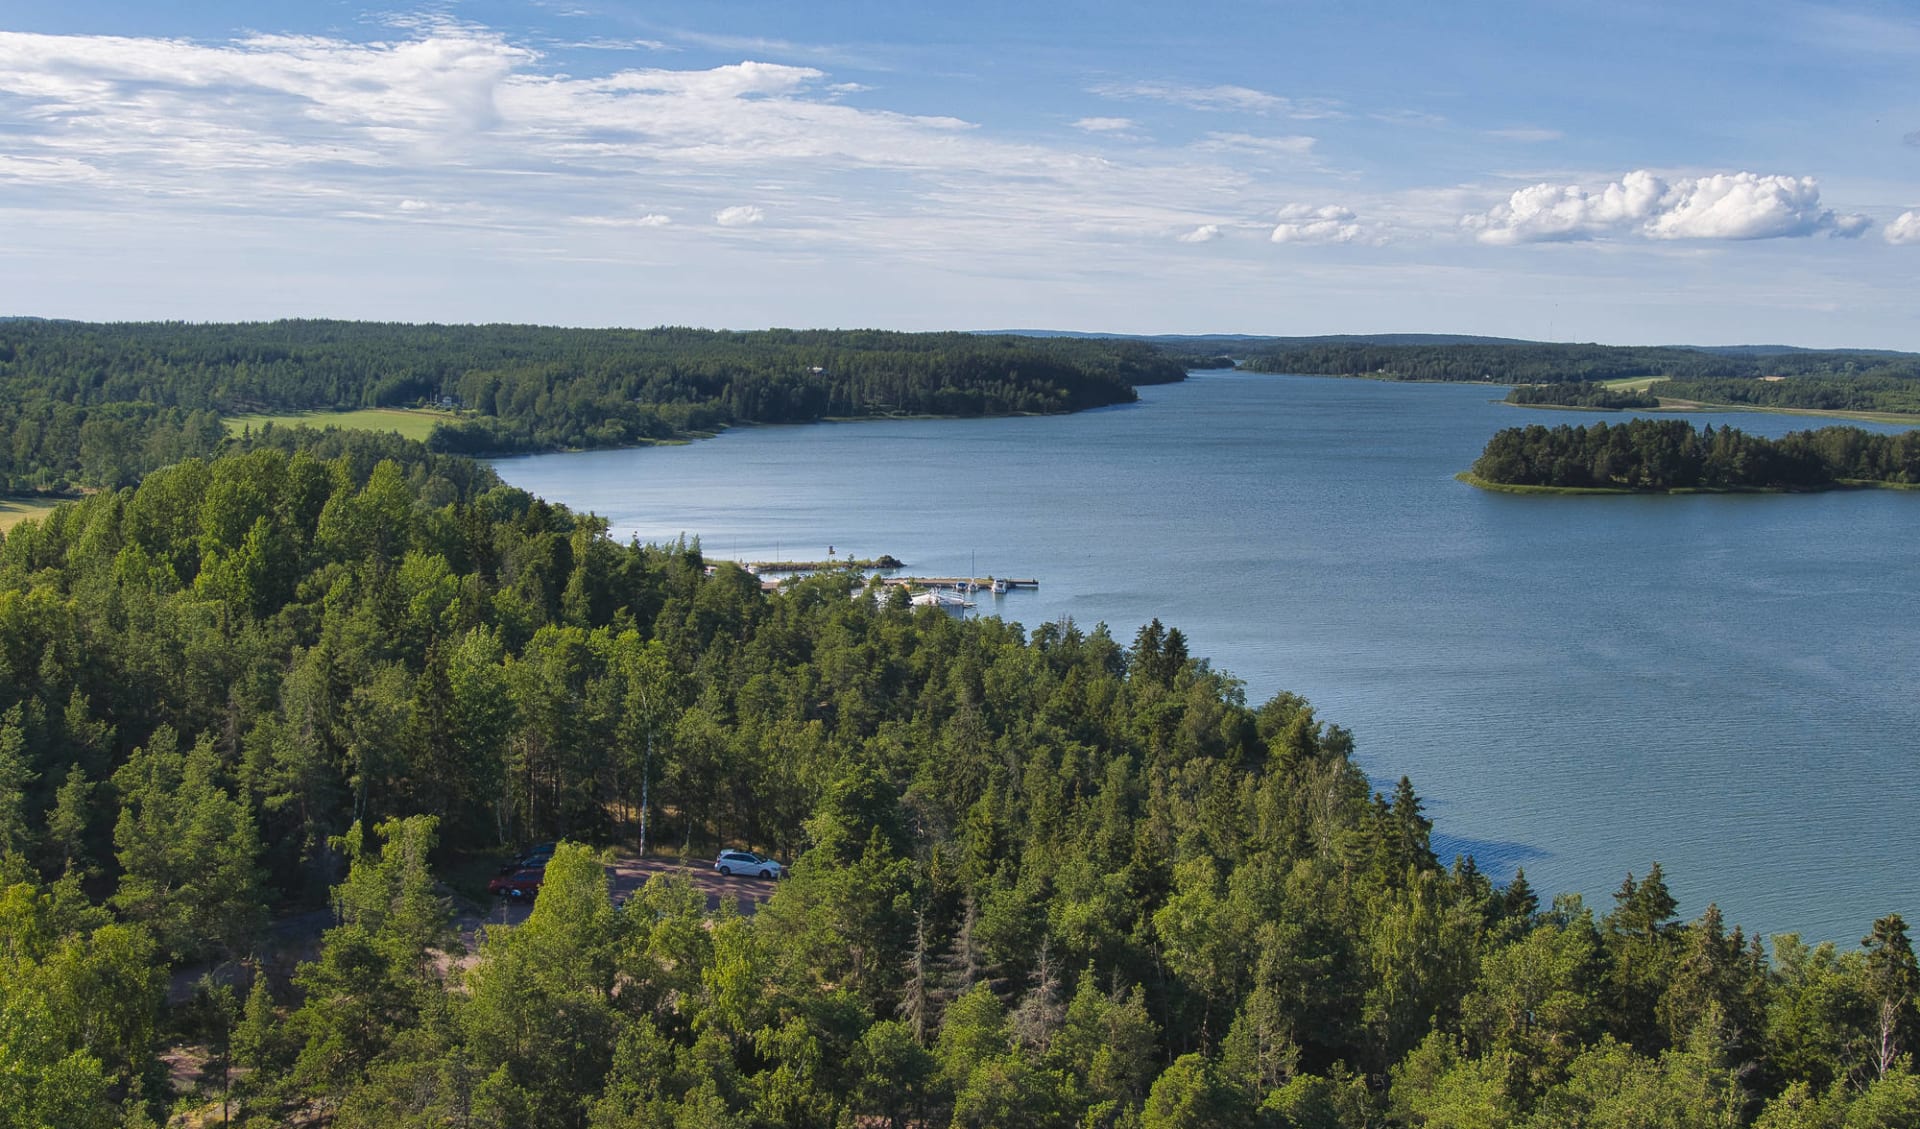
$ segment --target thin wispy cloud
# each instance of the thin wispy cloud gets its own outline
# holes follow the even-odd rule
[[[874,56],[870,49],[836,44],[817,44],[760,36],[719,34],[687,29],[679,29],[668,33],[670,40],[710,50],[805,60],[810,62],[875,71],[890,69],[888,64]]]
[[[1233,151],[1294,157],[1305,157],[1312,153],[1317,142],[1316,137],[1299,135],[1281,136],[1261,136],[1242,133],[1208,132],[1194,147],[1206,151]]]
[[[1563,139],[1564,133],[1559,130],[1542,128],[1516,127],[1514,128],[1495,129],[1486,131],[1487,136],[1500,140],[1524,143],[1544,143]]]
[[[604,216],[598,215],[570,217],[573,223],[602,227],[623,228],[655,228],[669,226],[672,222],[671,216],[660,213],[649,213],[639,216]]]
[[[1342,117],[1345,113],[1337,103],[1324,99],[1295,99],[1239,85],[1200,85],[1154,81],[1098,84],[1091,89],[1094,94],[1114,99],[1158,102],[1198,111],[1281,116],[1304,120]]]

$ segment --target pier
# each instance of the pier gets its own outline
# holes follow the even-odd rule
[[[999,578],[989,577],[885,577],[879,579],[887,586],[907,586],[930,589],[990,591],[997,580],[1009,590],[1023,588],[1038,588],[1039,580],[1031,578]]]
[[[818,572],[849,568],[873,570],[891,570],[904,567],[903,563],[890,555],[884,554],[874,559],[834,558],[823,561],[797,561],[791,560],[733,562],[753,573],[765,573]]]

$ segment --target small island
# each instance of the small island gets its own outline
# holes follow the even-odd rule
[[[1890,436],[1842,426],[1790,433],[1776,440],[1750,435],[1731,427],[1697,429],[1686,420],[1636,419],[1617,425],[1515,427],[1497,432],[1462,480],[1483,488],[1515,492],[1590,493],[1645,493],[1803,491],[1867,487],[1920,488],[1920,430]]]

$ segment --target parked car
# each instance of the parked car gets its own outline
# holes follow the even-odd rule
[[[745,875],[756,875],[761,878],[776,879],[784,876],[784,866],[777,861],[749,851],[730,850],[721,852],[715,861],[715,868],[721,876],[730,876],[737,873]]]
[[[498,872],[502,876],[520,870],[544,866],[552,857],[556,844],[551,842],[533,845],[501,866]]]
[[[522,868],[509,875],[495,877],[488,882],[488,891],[490,895],[519,899],[531,900],[536,896],[544,877],[544,866]]]

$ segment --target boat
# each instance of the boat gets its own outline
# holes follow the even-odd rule
[[[991,591],[996,596],[1005,595],[1009,589],[1005,578],[994,578],[991,583]]]
[[[931,589],[912,596],[910,602],[914,607],[934,607],[957,617],[964,617],[966,611],[975,607],[974,603],[957,594],[936,589]]]

